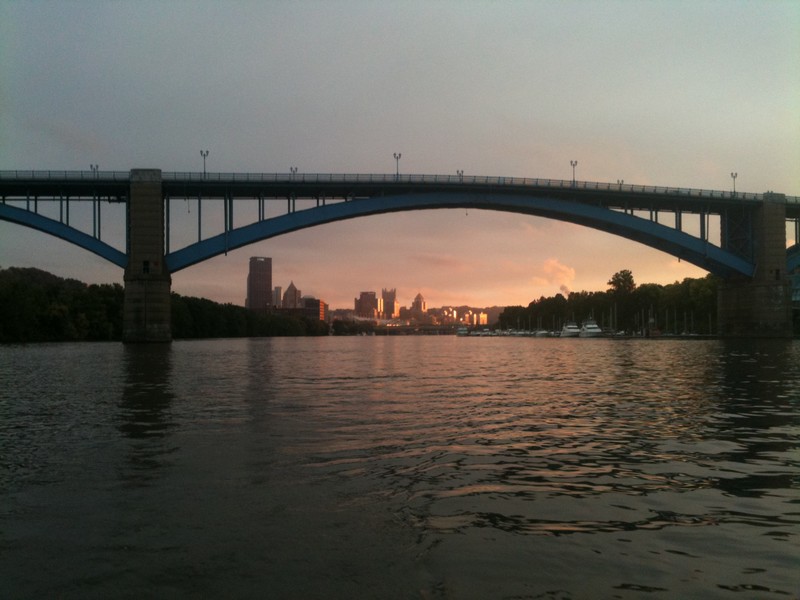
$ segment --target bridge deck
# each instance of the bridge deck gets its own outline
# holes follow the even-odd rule
[[[718,212],[732,205],[761,203],[768,195],[755,193],[614,183],[533,178],[447,175],[343,174],[291,173],[214,173],[162,172],[162,185],[165,195],[171,197],[295,199],[353,199],[368,197],[438,192],[480,193],[543,196],[613,208],[636,210],[659,210],[689,212]],[[120,202],[126,201],[130,183],[130,171],[0,171],[0,198],[4,201],[35,199],[101,199]],[[800,197],[786,196],[787,218],[800,218]]]

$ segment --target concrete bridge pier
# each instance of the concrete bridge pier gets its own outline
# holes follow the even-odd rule
[[[729,278],[718,288],[718,330],[721,336],[749,338],[757,337],[792,338],[791,287],[786,267],[786,235],[785,230],[786,200],[783,194],[766,194],[763,203],[752,215],[752,221],[747,224],[752,242],[749,250],[756,267],[753,278]],[[723,223],[723,246],[729,233]],[[741,231],[743,225],[739,222],[735,228]]]
[[[124,275],[123,341],[127,343],[140,342],[171,342],[171,277],[164,262],[165,234],[164,207],[160,169],[136,169],[130,171],[130,187],[127,209],[128,262]]]

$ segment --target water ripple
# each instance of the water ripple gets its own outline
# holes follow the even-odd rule
[[[279,597],[355,597],[440,598],[528,597],[533,598],[634,597],[645,593],[673,597],[763,597],[797,593],[796,550],[800,541],[800,349],[796,343],[733,343],[706,341],[475,339],[410,337],[237,340],[178,342],[159,350],[103,345],[38,346],[0,349],[0,484],[8,499],[0,521],[0,548],[19,596],[53,597],[70,588],[83,597],[107,597],[120,584],[143,596],[155,585],[180,597],[270,590]],[[48,566],[46,581],[32,564]]]

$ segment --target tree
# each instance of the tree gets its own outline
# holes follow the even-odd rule
[[[607,283],[610,287],[608,294],[613,302],[615,318],[615,325],[616,329],[621,330],[632,331],[636,326],[636,311],[634,293],[636,286],[631,270],[624,269],[615,273]]]
[[[619,295],[632,293],[636,287],[632,273],[630,270],[625,269],[614,274],[608,282],[607,282],[611,289],[609,290],[612,294]]]

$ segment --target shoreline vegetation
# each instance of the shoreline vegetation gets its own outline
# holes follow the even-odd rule
[[[122,341],[124,289],[120,284],[86,284],[74,279],[64,279],[38,268],[0,268],[0,343],[22,343],[76,341]],[[326,323],[295,315],[259,314],[240,306],[217,303],[207,299],[183,296],[172,292],[172,333],[174,339],[196,339],[203,338],[328,335],[328,327]]]
[[[687,278],[669,285],[651,284],[636,285],[631,272],[624,270],[614,274],[608,283],[609,289],[603,292],[571,292],[534,300],[527,306],[506,306],[492,328],[507,331],[558,331],[566,321],[582,322],[591,318],[609,335],[645,337],[674,336],[712,336],[716,335],[717,279],[711,275],[698,279]],[[0,344],[73,341],[121,341],[122,335],[124,288],[119,284],[86,284],[74,279],[66,279],[36,268],[0,268]],[[208,338],[387,334],[394,333],[456,333],[457,325],[433,327],[430,331],[423,327],[410,327],[394,332],[370,322],[334,320],[331,324],[298,315],[256,313],[240,306],[172,293],[172,335],[175,340]],[[800,323],[795,310],[794,335],[798,334]]]
[[[666,285],[648,283],[637,285],[630,270],[621,270],[610,278],[607,291],[589,292],[583,291],[538,298],[526,306],[508,306],[499,317],[499,329],[559,331],[565,322],[570,321],[578,325],[590,319],[596,322],[605,334],[637,337],[682,336],[694,335],[713,336],[717,334],[717,290],[719,279],[711,275],[700,278],[686,278],[682,281]]]

